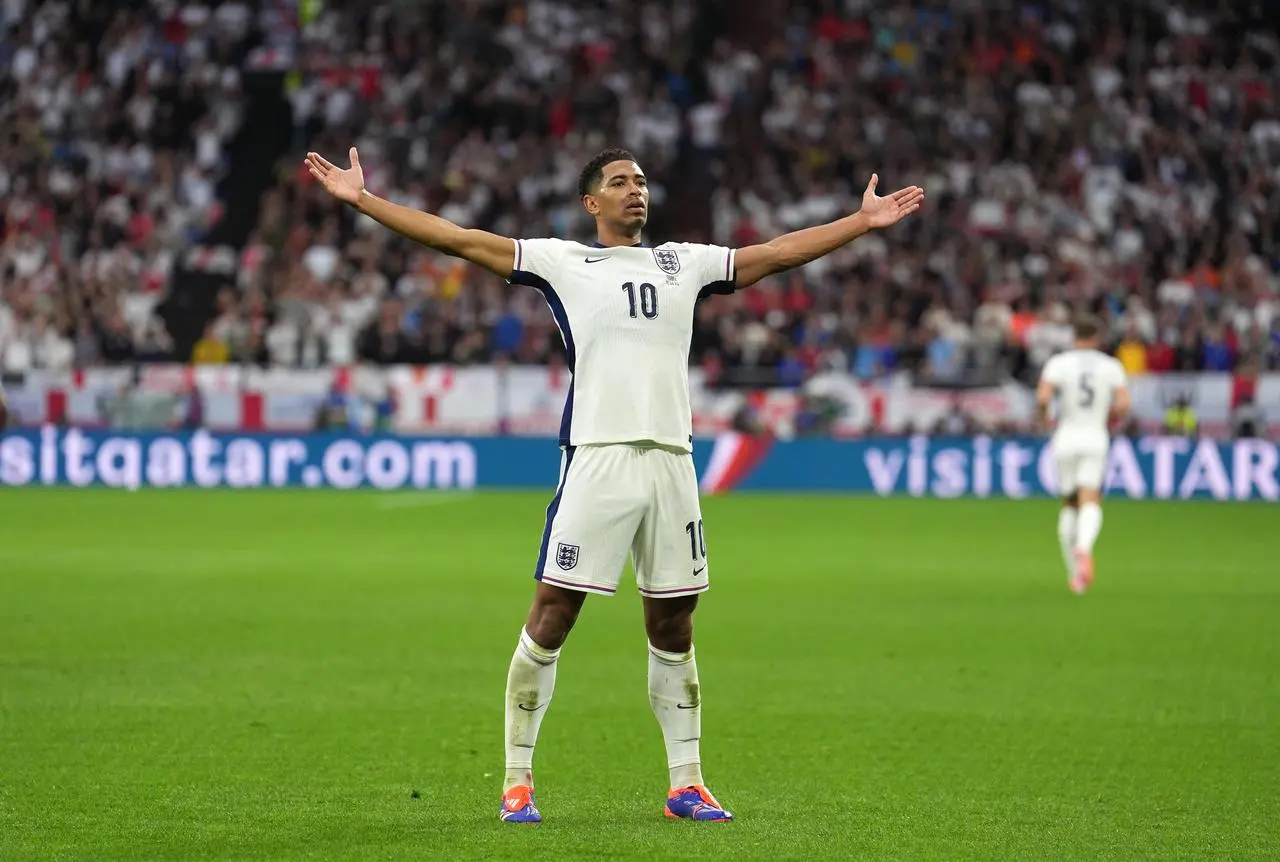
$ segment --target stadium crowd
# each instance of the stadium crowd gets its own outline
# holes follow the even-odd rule
[[[405,242],[333,205],[299,166],[308,148],[342,161],[349,145],[359,146],[369,187],[394,200],[507,235],[591,238],[574,190],[580,165],[602,146],[621,144],[635,151],[652,181],[654,216],[648,236],[741,245],[853,211],[872,170],[887,188],[916,183],[929,189],[928,212],[888,235],[868,237],[804,270],[699,306],[692,359],[726,381],[795,384],[818,369],[845,368],[864,378],[905,368],[935,382],[1030,378],[1050,354],[1069,345],[1071,313],[1091,309],[1107,321],[1116,354],[1131,373],[1280,367],[1280,41],[1261,23],[1262,3],[1129,4],[930,2],[760,2],[754,21],[740,21],[727,3],[529,1],[522,3],[328,3],[301,29],[296,72],[288,78],[295,140],[274,186],[263,190],[258,223],[191,354],[176,348],[155,308],[167,290],[183,290],[172,262],[216,220],[222,152],[237,127],[240,65],[257,22],[245,2],[85,4],[8,0],[0,59],[0,186],[3,225],[0,363],[4,370],[157,359],[284,364],[554,362],[562,355],[557,332],[538,295]]]
[[[0,8],[0,341],[0,368],[13,375],[34,367],[65,367],[172,358],[175,348],[155,308],[167,292],[175,259],[185,246],[200,239],[219,213],[217,189],[227,141],[239,127],[239,46],[250,15],[244,3],[223,3],[215,10],[199,4],[101,4],[7,0]]]

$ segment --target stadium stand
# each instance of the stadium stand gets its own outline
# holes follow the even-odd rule
[[[1280,43],[1263,25],[1263,3],[1131,4],[928,2],[710,2],[338,3],[94,4],[8,0],[0,52],[0,187],[3,227],[0,364],[5,372],[139,361],[247,362],[276,366],[560,361],[558,334],[536,295],[412,246],[330,204],[299,167],[307,148],[340,158],[356,144],[375,191],[462,223],[513,235],[585,237],[589,227],[572,191],[580,164],[599,148],[619,142],[638,152],[655,185],[650,236],[742,244],[851,211],[871,170],[889,184],[920,183],[931,193],[928,215],[749,292],[704,303],[693,339],[693,361],[720,383],[792,385],[823,369],[845,369],[864,379],[904,369],[937,383],[1026,380],[1069,339],[1068,314],[1087,307],[1107,320],[1116,352],[1131,373],[1280,368],[1280,120],[1276,109]]]

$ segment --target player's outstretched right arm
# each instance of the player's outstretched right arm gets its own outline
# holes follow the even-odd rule
[[[804,265],[830,253],[872,230],[890,227],[918,210],[924,201],[924,190],[916,186],[907,187],[885,197],[877,196],[878,174],[873,174],[864,192],[862,208],[858,212],[827,224],[794,231],[767,242],[738,249],[735,253],[735,285],[743,289],[766,277]]]
[[[308,152],[305,162],[310,172],[331,195],[403,236],[441,252],[470,261],[505,279],[512,274],[515,252],[514,240],[481,230],[464,228],[437,216],[399,205],[373,195],[366,189],[357,151],[353,146],[349,152],[351,166],[347,169],[338,168],[316,153]]]

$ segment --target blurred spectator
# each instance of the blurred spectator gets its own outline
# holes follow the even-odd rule
[[[1145,355],[1145,364],[1146,370],[1152,373],[1164,373],[1174,370],[1176,359],[1176,354],[1174,348],[1162,338],[1147,348]]]
[[[1253,402],[1257,396],[1259,369],[1256,360],[1251,359],[1241,364],[1232,378],[1232,385],[1230,405],[1233,409],[1246,402]]]
[[[1235,439],[1262,438],[1266,436],[1266,427],[1265,418],[1256,403],[1251,399],[1246,399],[1237,404],[1232,412],[1231,420],[1233,432]]]
[[[1266,416],[1256,402],[1258,386],[1259,368],[1257,359],[1251,358],[1241,364],[1232,380],[1231,403],[1231,425],[1235,438],[1263,437],[1266,433]]]
[[[1177,436],[1195,437],[1198,432],[1198,418],[1195,410],[1186,396],[1179,396],[1167,410],[1165,415],[1164,430],[1166,434]]]
[[[1142,375],[1148,373],[1148,351],[1143,339],[1139,332],[1138,324],[1133,320],[1127,324],[1124,336],[1116,347],[1115,354],[1123,366],[1127,375],[1131,377]]]
[[[731,427],[733,431],[752,436],[759,436],[766,433],[766,427],[761,420],[757,411],[748,403],[742,406],[734,415],[731,420]]]
[[[981,432],[979,424],[973,416],[965,410],[961,396],[957,393],[952,399],[947,412],[939,418],[935,426],[932,430],[932,434],[957,436],[962,435],[970,435]]]
[[[193,383],[187,387],[183,401],[181,426],[187,430],[195,430],[204,426],[204,406],[203,397],[198,387]]]
[[[941,382],[948,382],[957,379],[963,367],[962,345],[956,335],[955,328],[946,321],[935,321],[927,330],[926,360],[925,377],[930,380]]]
[[[1195,327],[1187,326],[1182,333],[1180,342],[1174,353],[1174,371],[1183,372],[1193,372],[1199,370],[1203,367],[1203,352],[1201,348],[1201,339]]]
[[[1059,303],[1055,303],[1031,320],[1024,330],[1028,360],[1033,368],[1039,369],[1053,354],[1073,348],[1074,343],[1074,332],[1069,319],[1069,314],[1065,306]]]
[[[1225,332],[1221,324],[1213,324],[1208,329],[1201,343],[1201,348],[1203,353],[1202,366],[1204,370],[1220,372],[1230,371],[1234,365],[1235,352],[1231,342],[1235,341],[1233,333]]]
[[[197,365],[212,364],[225,364],[230,360],[231,352],[227,343],[218,337],[216,324],[210,323],[206,328],[202,338],[195,344],[190,362]]]
[[[74,357],[74,346],[45,315],[36,319],[32,335],[33,354],[36,367],[57,370],[65,370],[71,367]]]
[[[351,400],[343,389],[336,385],[331,387],[327,395],[318,408],[314,426],[315,431],[354,430],[357,424]]]

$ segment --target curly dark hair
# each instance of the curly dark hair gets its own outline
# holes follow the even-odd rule
[[[595,193],[603,179],[603,168],[610,163],[617,161],[636,161],[635,157],[630,151],[620,148],[610,148],[602,151],[593,157],[583,168],[579,178],[578,187],[579,197]]]

